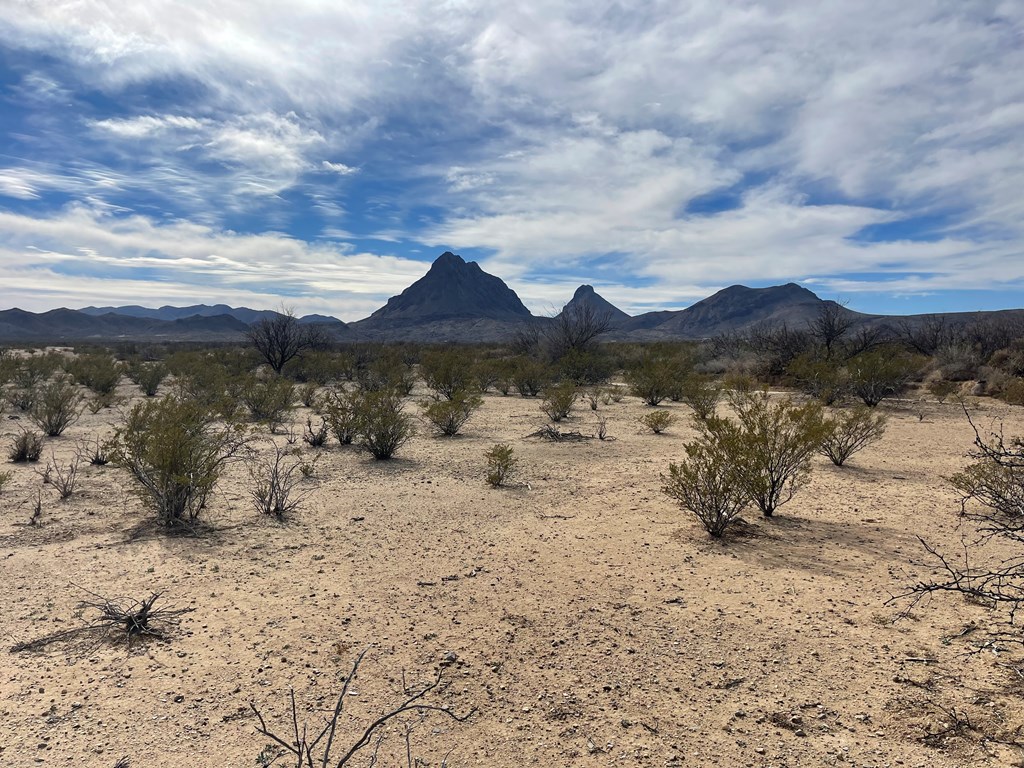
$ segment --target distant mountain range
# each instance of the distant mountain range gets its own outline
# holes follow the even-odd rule
[[[433,262],[426,274],[365,319],[349,324],[326,315],[306,315],[298,322],[320,324],[339,341],[408,341],[434,343],[494,342],[510,339],[527,325],[550,323],[552,318],[533,316],[503,280],[447,251]],[[240,341],[251,324],[277,315],[276,311],[202,304],[183,307],[165,306],[155,309],[135,305],[115,307],[86,307],[80,310],[58,309],[36,314],[18,309],[0,311],[0,340],[19,342],[146,340]],[[585,306],[610,319],[612,328],[607,340],[648,340],[701,339],[724,333],[741,332],[767,323],[803,327],[819,315],[825,302],[805,287],[790,283],[761,289],[734,285],[682,310],[651,312],[632,317],[600,296],[591,285],[580,286],[562,312]],[[851,319],[864,324],[911,322],[935,315],[895,317],[863,314],[844,309]],[[1024,314],[1024,309],[990,313],[949,313],[942,315],[955,322],[984,315]]]

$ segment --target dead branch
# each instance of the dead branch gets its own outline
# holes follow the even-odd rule
[[[547,425],[530,434],[526,435],[523,439],[538,438],[559,442],[577,442],[594,439],[594,435],[585,435],[577,430],[563,432],[559,430],[551,425]]]
[[[330,718],[315,737],[309,738],[307,724],[303,722],[300,727],[294,690],[290,691],[290,701],[292,734],[286,738],[270,730],[262,714],[253,701],[250,706],[259,721],[257,732],[271,740],[296,759],[295,768],[333,767],[340,768],[345,765],[362,749],[374,741],[370,765],[376,765],[379,749],[384,737],[383,726],[405,714],[416,713],[440,713],[457,722],[464,722],[476,712],[475,708],[460,716],[446,707],[424,703],[422,699],[438,687],[442,681],[443,669],[439,669],[433,682],[410,694],[403,686],[406,698],[399,704],[373,720],[339,757],[332,755],[340,717],[343,711],[349,687],[369,649],[367,648],[356,658],[349,674],[346,678]],[[317,749],[323,741],[322,750]]]

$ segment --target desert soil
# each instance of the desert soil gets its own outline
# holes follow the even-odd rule
[[[0,764],[110,766],[126,755],[135,768],[253,766],[268,740],[255,732],[254,701],[274,728],[288,734],[289,690],[295,690],[299,718],[318,728],[359,651],[369,649],[345,704],[338,741],[348,745],[381,710],[401,700],[402,685],[423,685],[442,669],[443,683],[427,700],[473,716],[459,724],[437,713],[413,721],[408,743],[423,765],[478,766],[979,766],[1020,764],[1020,751],[1004,745],[1024,723],[1020,654],[999,647],[970,655],[983,638],[969,623],[988,626],[995,616],[984,607],[955,597],[932,600],[901,622],[887,599],[934,570],[917,536],[954,555],[961,548],[955,496],[943,479],[963,466],[974,435],[957,404],[908,402],[883,408],[891,420],[885,438],[838,468],[816,457],[811,482],[770,521],[751,511],[747,534],[715,543],[659,489],[662,475],[693,434],[684,405],[667,404],[681,421],[662,436],[642,432],[636,420],[646,408],[631,396],[593,412],[580,404],[562,428],[592,433],[601,415],[613,440],[558,443],[523,438],[547,422],[534,399],[489,395],[461,437],[431,438],[424,429],[392,461],[376,462],[353,446],[302,451],[319,456],[303,507],[284,524],[257,516],[249,501],[245,466],[233,465],[207,510],[210,529],[197,536],[170,536],[141,524],[148,518],[124,472],[112,467],[84,466],[78,493],[63,503],[30,465],[5,465],[15,477],[0,499]],[[159,590],[165,605],[192,608],[166,641],[53,644],[40,652],[10,653],[7,646],[75,626],[76,605],[87,593],[140,598]],[[498,441],[511,443],[522,461],[515,488],[492,489],[485,484],[483,452]],[[117,412],[89,413],[44,450],[64,463],[80,441],[113,431]],[[1004,419],[1007,434],[1024,434],[1024,411],[983,399],[973,411],[982,428]],[[380,765],[406,765],[405,730],[396,723],[382,747]],[[953,725],[952,708],[971,722],[944,736],[924,737]],[[43,491],[40,524],[27,526],[38,488]],[[23,423],[3,416],[3,445]],[[369,750],[350,765],[368,765]]]

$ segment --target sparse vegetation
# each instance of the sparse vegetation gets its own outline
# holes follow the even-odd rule
[[[638,419],[641,424],[655,434],[661,434],[678,420],[674,413],[663,410],[658,410],[645,413]]]
[[[896,396],[902,393],[920,367],[918,362],[891,348],[885,347],[862,353],[848,362],[850,389],[866,406],[875,407],[884,399]]]
[[[321,419],[318,425],[314,428],[312,417],[307,417],[306,425],[302,437],[303,441],[308,445],[315,448],[323,446],[327,441],[330,431],[329,422],[325,419]]]
[[[709,376],[692,373],[681,379],[680,392],[680,400],[692,409],[696,418],[700,420],[705,420],[715,415],[717,406],[722,394],[722,386]]]
[[[834,465],[841,466],[855,453],[880,439],[884,433],[887,419],[884,415],[875,413],[866,406],[860,406],[839,414],[827,420],[823,439],[819,451],[831,460]]]
[[[577,398],[577,389],[575,383],[571,381],[563,381],[546,387],[545,386],[541,409],[553,422],[559,422],[568,416]]]
[[[410,439],[414,432],[412,420],[404,411],[404,407],[401,397],[394,393],[386,392],[364,392],[353,400],[353,408],[356,420],[357,430],[363,447],[377,460],[391,459],[396,451]]]
[[[62,464],[52,455],[43,474],[44,482],[49,484],[57,490],[61,500],[65,500],[71,497],[75,492],[77,485],[80,460],[77,455],[67,464]]]
[[[82,396],[74,385],[62,379],[53,382],[43,388],[32,406],[31,415],[32,421],[48,436],[54,437],[60,435],[80,417]]]
[[[491,447],[484,455],[487,462],[487,468],[486,481],[493,487],[499,487],[507,484],[515,470],[519,460],[514,454],[514,450],[511,445],[499,443]]]
[[[112,394],[118,385],[122,374],[121,366],[107,353],[94,353],[79,356],[68,361],[66,368],[67,372],[72,375],[77,383],[92,391],[95,395],[100,396]]]
[[[242,381],[238,388],[238,397],[248,410],[253,420],[267,425],[272,432],[276,432],[294,406],[294,386],[292,382],[281,377],[267,377],[249,376]]]
[[[451,392],[449,399],[424,400],[420,403],[424,417],[440,435],[453,436],[457,434],[482,404],[482,399],[477,395],[468,393],[464,391]]]
[[[136,382],[144,394],[148,397],[153,397],[157,395],[160,386],[168,375],[168,369],[163,363],[157,362],[140,364],[134,373]]]
[[[328,424],[331,431],[342,445],[350,445],[358,434],[358,417],[356,411],[358,396],[341,390],[330,391],[320,402],[319,408]]]
[[[261,514],[273,516],[280,520],[296,511],[301,504],[305,495],[296,492],[302,475],[301,468],[304,462],[301,458],[296,458],[293,452],[284,450],[275,445],[269,459],[250,458],[247,463],[250,477],[249,494],[256,509]]]
[[[16,463],[27,462],[37,462],[41,456],[43,444],[43,439],[40,434],[27,430],[23,430],[12,438],[11,446],[8,453],[9,460]]]
[[[287,364],[307,350],[315,349],[326,344],[327,340],[323,329],[317,326],[301,324],[298,319],[290,309],[285,308],[274,317],[265,318],[251,325],[247,333],[250,344],[275,373],[280,374]]]
[[[662,490],[684,508],[692,512],[711,537],[720,538],[751,501],[745,481],[737,464],[737,456],[742,454],[743,448],[737,441],[742,439],[737,432],[707,435],[683,446],[688,458],[678,464],[669,464],[669,475]]]
[[[190,528],[195,526],[226,465],[246,443],[246,435],[238,425],[220,423],[216,415],[202,404],[172,396],[166,396],[158,400],[149,400],[134,406],[114,435],[111,454],[113,463],[129,471],[136,481],[138,494],[144,505],[154,513],[159,525]]]

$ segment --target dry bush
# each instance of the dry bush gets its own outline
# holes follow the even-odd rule
[[[321,447],[326,444],[330,431],[330,426],[327,419],[321,419],[320,423],[315,429],[311,417],[307,417],[306,425],[302,437],[303,441],[308,445],[312,447]]]
[[[78,455],[88,461],[90,465],[97,466],[104,466],[110,462],[110,445],[102,441],[98,434],[92,440],[79,443]]]
[[[559,422],[568,416],[577,398],[577,389],[574,382],[567,380],[545,387],[543,399],[540,408],[553,422]]]
[[[28,430],[24,430],[17,435],[13,437],[8,453],[9,460],[16,463],[29,462],[37,462],[42,454],[43,439],[40,434]]]
[[[787,366],[786,373],[798,390],[818,400],[826,405],[832,405],[842,400],[849,391],[849,379],[846,371],[835,359],[822,360],[806,354],[796,358]]]
[[[944,403],[947,398],[959,391],[959,383],[940,378],[931,381],[927,383],[926,388],[931,395],[934,396],[939,403]]]
[[[820,405],[816,403],[797,404],[790,400],[772,401],[766,391],[745,394],[732,393],[731,399],[737,418],[737,422],[713,416],[698,425],[708,439],[717,442],[735,454],[733,458],[742,480],[742,487],[766,517],[772,516],[777,508],[792,499],[796,492],[809,478],[810,458],[818,449],[827,432]]]
[[[0,494],[9,485],[13,478],[13,473],[10,471],[4,471],[0,473]]]
[[[290,309],[284,309],[273,317],[263,319],[251,325],[246,334],[250,344],[275,373],[280,374],[285,365],[306,351],[325,345],[327,341],[326,333],[320,326],[301,324]]]
[[[170,527],[191,527],[195,525],[227,464],[247,442],[244,430],[236,424],[219,422],[216,414],[202,404],[172,396],[150,400],[135,405],[114,434],[111,453],[113,463],[128,470],[136,481],[138,494],[144,505],[154,512],[159,524]]]
[[[688,458],[682,462],[669,465],[669,476],[661,490],[694,514],[710,536],[717,538],[722,536],[728,527],[751,501],[736,462],[736,456],[742,452],[742,446],[736,444],[737,433],[717,436],[706,435],[684,446]]]
[[[677,417],[669,411],[659,410],[648,412],[638,418],[639,422],[655,434],[660,434],[677,421]]]
[[[284,450],[275,445],[270,459],[250,458],[247,462],[251,483],[249,494],[258,512],[281,519],[297,510],[308,493],[300,494],[296,493],[296,489],[304,474],[300,469],[304,463],[301,458],[288,459],[289,456],[295,456],[294,452]]]
[[[440,435],[453,436],[457,434],[483,402],[480,396],[463,391],[456,391],[449,394],[447,399],[424,400],[420,403],[424,417]]]
[[[74,494],[77,485],[80,460],[77,454],[68,464],[62,464],[57,461],[55,456],[51,453],[51,458],[42,474],[43,482],[51,485],[58,491],[60,500],[67,500]]]
[[[487,470],[486,481],[493,487],[499,487],[506,484],[514,472],[519,460],[514,455],[514,450],[511,445],[498,443],[484,453],[487,464]]]
[[[842,466],[855,453],[869,445],[880,440],[884,433],[887,420],[884,415],[874,413],[868,406],[860,406],[843,413],[838,414],[826,421],[826,429],[819,452],[829,458],[835,466]]]
[[[33,422],[48,436],[58,436],[80,417],[82,396],[73,384],[65,380],[57,380],[44,387],[36,398],[30,414]]]
[[[299,389],[299,398],[304,407],[311,408],[315,406],[320,386],[316,381],[311,381],[303,384]]]
[[[964,406],[964,411],[975,433],[975,449],[971,454],[974,462],[950,478],[951,484],[960,495],[960,517],[975,526],[978,534],[974,539],[965,538],[960,562],[944,556],[921,539],[925,548],[936,560],[941,572],[939,579],[920,582],[892,600],[911,599],[906,614],[926,596],[944,592],[962,595],[985,605],[1002,614],[1002,628],[991,632],[991,640],[1024,644],[1018,614],[1024,606],[1024,558],[1020,555],[1024,544],[1024,440],[1018,437],[1006,440],[1001,432],[982,438]],[[1010,546],[1010,553],[995,561],[977,561],[985,545],[994,539]]]
[[[404,412],[404,405],[401,398],[395,392],[363,392],[353,400],[353,407],[362,447],[378,460],[386,460],[392,458],[395,452],[411,438],[414,433],[414,426],[411,418]]]

